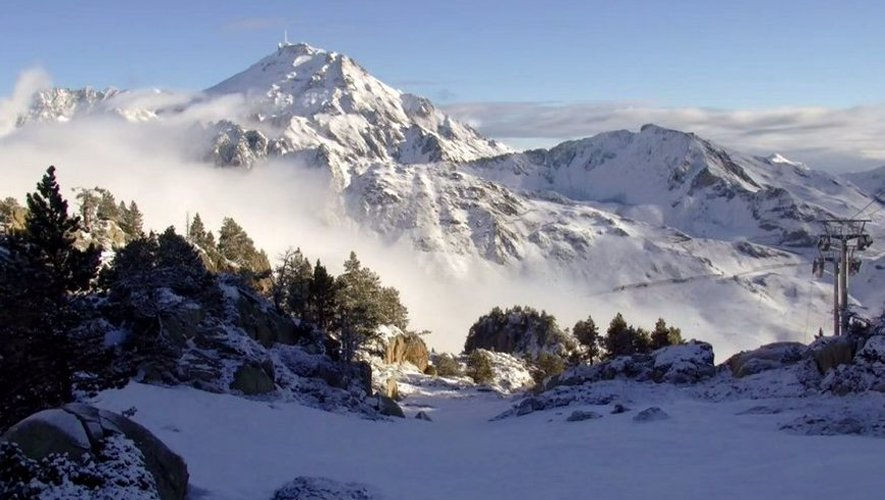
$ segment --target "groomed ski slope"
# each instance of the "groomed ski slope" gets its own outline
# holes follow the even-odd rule
[[[168,388],[132,383],[125,388],[100,393],[95,404],[117,412],[136,406],[135,418],[186,459],[191,476],[192,499],[268,499],[278,487],[298,476],[322,476],[345,482],[355,481],[372,485],[390,499],[520,499],[633,498],[684,499],[688,498],[879,499],[885,487],[885,439],[855,436],[800,436],[777,430],[789,410],[777,415],[735,415],[750,408],[784,400],[745,400],[713,403],[679,396],[675,388],[648,404],[636,402],[631,412],[614,415],[607,406],[574,406],[495,421],[488,420],[509,407],[513,401],[487,391],[422,388],[402,402],[409,418],[377,421],[312,409],[296,404],[252,400],[182,387]],[[637,423],[632,415],[650,405],[660,406],[673,417],[667,420]],[[566,423],[565,418],[576,408],[601,412],[602,419]],[[426,409],[435,421],[427,422],[412,418],[419,409]],[[836,409],[840,398],[829,398]]]

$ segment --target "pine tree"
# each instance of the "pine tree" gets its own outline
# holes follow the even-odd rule
[[[255,252],[254,243],[239,224],[230,217],[223,218],[222,226],[219,233],[218,245],[218,249],[222,256],[226,259],[241,267],[247,267],[250,253]]]
[[[243,278],[254,288],[263,293],[268,292],[272,285],[270,281],[271,267],[265,252],[256,250],[253,241],[239,225],[230,217],[224,219],[219,235],[217,249],[220,255],[227,261],[233,264],[235,272]]]
[[[600,352],[600,344],[602,340],[599,335],[599,330],[591,316],[588,316],[586,320],[581,320],[576,323],[573,328],[573,332],[579,343],[585,348],[584,358],[591,363],[598,359]]]
[[[121,207],[125,208],[125,210],[121,210],[122,215],[121,228],[125,232],[127,242],[132,241],[142,236],[143,234],[143,216],[134,200],[133,202],[132,200],[126,209],[121,200]]]
[[[71,295],[88,289],[97,269],[99,253],[93,246],[83,252],[74,247],[74,233],[81,230],[79,218],[67,215],[68,204],[61,195],[53,166],[49,168],[34,192],[27,195],[28,213],[23,228],[6,237],[3,243],[8,252],[0,261],[0,378],[0,427],[4,427],[35,411],[71,401],[74,373],[84,358],[83,348],[72,341],[70,332],[78,319],[78,310]]]
[[[330,327],[336,307],[336,303],[337,287],[335,278],[327,272],[326,268],[317,260],[316,264],[313,270],[313,276],[309,287],[308,310],[308,319],[315,323],[321,329],[326,330]]]
[[[280,260],[280,265],[274,270],[271,291],[271,296],[277,309],[301,318],[306,317],[310,290],[310,285],[313,278],[313,268],[307,258],[302,254],[300,249],[293,250],[289,249],[283,254]]]
[[[659,318],[656,323],[654,329],[651,334],[650,349],[655,350],[667,346],[679,344],[683,342],[680,329],[673,327],[668,327],[664,319],[663,318]]]
[[[634,351],[632,338],[632,333],[621,313],[617,313],[610,323],[603,342],[607,352],[607,356],[611,358],[623,355],[632,354]]]
[[[112,193],[111,193],[105,189],[97,188],[96,190],[101,194],[97,209],[97,218],[100,220],[105,220],[121,223],[121,212]]]
[[[37,187],[37,192],[27,195],[28,214],[24,228],[17,239],[21,242],[32,263],[39,267],[45,267],[56,295],[85,290],[95,275],[98,267],[100,251],[93,246],[84,251],[75,248],[75,232],[81,229],[79,217],[68,216],[68,202],[62,198],[56,178],[54,166],[50,166]]]

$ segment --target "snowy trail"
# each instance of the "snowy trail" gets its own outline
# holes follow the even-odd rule
[[[885,439],[844,436],[817,437],[792,435],[776,430],[782,415],[735,415],[752,406],[765,404],[764,400],[713,403],[679,398],[657,403],[674,418],[661,422],[635,423],[632,412],[613,416],[605,406],[564,408],[493,422],[487,420],[508,407],[509,401],[491,393],[474,392],[427,391],[404,401],[410,419],[374,422],[351,415],[332,414],[290,403],[272,403],[204,392],[185,387],[165,388],[132,383],[124,389],[102,392],[96,404],[116,412],[136,405],[136,419],[184,457],[190,468],[194,499],[268,499],[276,488],[297,476],[314,475],[375,485],[391,499],[514,498],[774,498],[880,498],[885,482]],[[601,419],[582,422],[564,422],[573,409],[591,409],[604,415]],[[410,418],[420,408],[432,407],[433,423]]]

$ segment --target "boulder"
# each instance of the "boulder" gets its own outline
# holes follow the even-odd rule
[[[45,410],[30,416],[11,427],[3,436],[3,440],[16,443],[29,458],[39,460],[52,453],[64,454],[74,461],[80,461],[89,456],[95,457],[101,442],[113,436],[122,436],[134,443],[143,456],[145,466],[152,476],[161,500],[186,498],[189,475],[185,462],[149,431],[132,420],[117,414],[86,405],[74,403],[60,408]]]
[[[309,477],[304,476],[296,478],[279,489],[274,494],[271,500],[382,500],[382,496],[376,489],[365,484],[352,482],[345,483],[322,477]]]
[[[868,338],[861,349],[859,350],[855,356],[855,363],[862,364],[868,364],[881,363],[885,364],[885,335],[875,335]]]
[[[596,419],[603,418],[600,414],[592,411],[588,411],[576,410],[571,413],[566,419],[567,422],[575,422]]]
[[[647,422],[665,420],[670,418],[669,414],[668,414],[658,407],[650,407],[636,414],[633,418],[634,422]]]
[[[67,454],[71,459],[78,460],[85,454],[89,453],[92,446],[88,435],[81,422],[74,414],[58,409],[47,409],[34,414],[24,419],[13,426],[2,436],[4,440],[14,441],[28,457],[37,460],[53,453]]]
[[[432,418],[424,411],[419,411],[415,416],[416,419],[427,421],[432,421]]]
[[[259,365],[252,363],[245,363],[238,368],[230,385],[230,389],[239,391],[246,395],[254,395],[265,394],[275,391],[275,386],[272,374],[268,374],[266,366]]]
[[[405,333],[396,328],[388,327],[389,330],[381,342],[383,351],[383,358],[385,363],[390,364],[395,364],[410,363],[423,372],[429,365],[429,361],[430,355],[425,343],[417,334],[411,333]]]
[[[619,403],[616,403],[613,408],[611,412],[613,414],[620,414],[625,413],[630,411],[630,409]]]
[[[781,367],[798,362],[802,359],[806,349],[804,344],[796,342],[778,342],[776,343],[768,344],[751,351],[744,351],[734,355],[724,363],[731,371],[734,376],[738,378]]]
[[[825,337],[818,339],[809,346],[807,351],[813,358],[821,374],[825,374],[832,369],[840,365],[850,363],[853,358],[855,350],[855,345],[853,339],[848,336],[840,336],[836,337]]]
[[[400,399],[396,379],[392,378],[388,378],[385,384],[384,395],[389,398],[395,400],[395,401]]]
[[[382,395],[377,395],[377,410],[383,415],[388,416],[392,416],[401,418],[405,418],[405,415],[401,407],[392,399]]]
[[[255,296],[250,292],[237,286],[236,308],[238,313],[235,324],[251,337],[266,347],[271,347],[274,343],[295,344],[300,338],[299,332],[295,324],[291,319],[280,314],[273,310],[266,301]]]
[[[698,382],[715,374],[713,347],[709,343],[692,340],[687,343],[662,347],[651,354],[653,361],[653,369],[652,378],[657,382],[665,382],[681,384]]]

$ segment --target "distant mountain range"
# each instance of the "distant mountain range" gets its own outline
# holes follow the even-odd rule
[[[716,324],[724,330],[713,333],[728,344],[722,351],[805,334],[828,314],[827,284],[810,281],[810,259],[814,254],[819,219],[875,212],[881,205],[870,197],[885,188],[885,169],[842,177],[813,169],[775,154],[765,157],[742,154],[692,134],[645,124],[638,132],[619,130],[560,144],[552,148],[517,152],[443,113],[427,99],[399,91],[377,80],[349,57],[302,44],[283,44],[272,54],[215,86],[157,107],[145,107],[127,91],[50,89],[37,94],[29,112],[19,117],[20,127],[47,121],[70,121],[97,115],[120,117],[131,122],[164,121],[216,100],[236,98],[231,115],[219,120],[194,121],[205,137],[202,160],[224,167],[257,168],[270,157],[328,170],[343,215],[391,241],[406,240],[452,274],[462,274],[468,263],[477,261],[523,274],[584,282],[594,294],[587,304],[670,311],[690,322],[689,335],[709,335]],[[882,293],[870,291],[854,297],[872,310],[881,308]],[[870,226],[876,238],[885,237],[885,214],[878,212]]]

